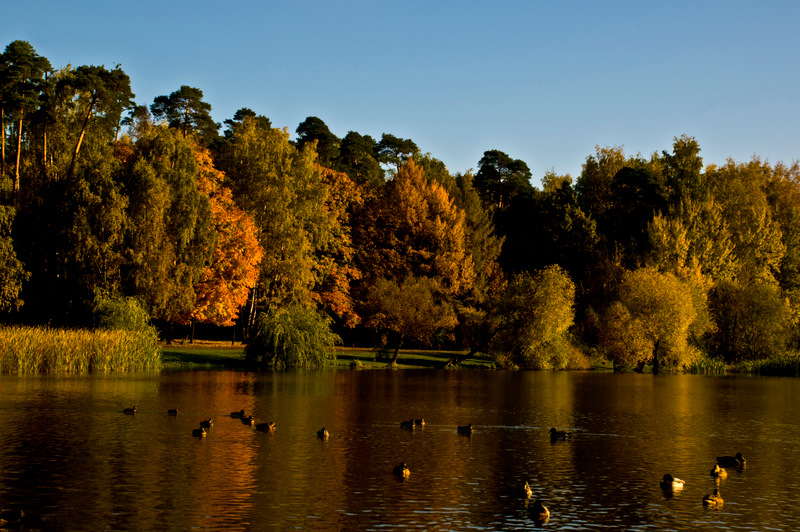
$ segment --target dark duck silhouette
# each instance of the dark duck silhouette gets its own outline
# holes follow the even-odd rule
[[[469,425],[463,426],[458,426],[457,429],[457,433],[467,435],[471,435],[474,431],[473,427],[471,423],[467,424]]]
[[[329,437],[329,433],[324,426],[322,429],[321,429],[316,433],[319,438],[324,439],[328,438]]]
[[[722,467],[743,467],[746,465],[746,461],[743,456],[741,452],[737,452],[735,456],[720,456],[716,457],[716,462]]]
[[[534,521],[538,525],[542,524],[548,521],[550,516],[550,513],[548,508],[544,506],[541,500],[537,500],[533,505],[529,507],[528,511],[529,515]]]
[[[123,413],[128,414],[134,414],[137,412],[137,408],[138,407],[134,406],[131,408],[125,408],[123,411]]]
[[[549,432],[551,441],[566,440],[572,438],[572,433],[565,431],[560,431],[553,427]]]
[[[415,423],[413,419],[406,421],[401,421],[400,423],[400,427],[406,429],[413,430],[415,427]]]

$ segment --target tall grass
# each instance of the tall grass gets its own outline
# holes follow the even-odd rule
[[[723,360],[715,358],[710,358],[706,356],[701,356],[691,361],[691,363],[684,365],[684,371],[693,374],[716,375],[723,375],[725,372],[726,366]]]
[[[155,336],[151,331],[107,330],[75,330],[12,326],[0,328],[0,373],[30,374],[45,373],[74,373],[144,371],[161,370],[161,353]]]
[[[755,375],[774,376],[785,376],[800,377],[800,353],[796,352],[773,356],[765,359],[750,361],[743,361],[738,364],[738,368],[741,373],[746,373]]]

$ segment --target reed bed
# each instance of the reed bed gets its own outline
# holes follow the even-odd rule
[[[774,356],[764,359],[752,361],[743,361],[738,364],[738,368],[741,373],[746,373],[755,375],[772,376],[783,376],[800,377],[800,353],[795,352]]]
[[[152,331],[108,330],[76,330],[13,326],[0,328],[0,373],[27,374],[52,373],[66,373],[81,374],[97,372],[156,371],[161,369],[161,353],[155,336]]]
[[[693,360],[690,364],[685,365],[684,368],[687,373],[703,375],[724,375],[726,370],[726,365],[724,360],[703,356]]]

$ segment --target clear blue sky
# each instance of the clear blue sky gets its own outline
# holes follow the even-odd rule
[[[221,1],[135,0],[131,2],[26,0],[6,3],[0,9],[0,32],[3,47],[15,39],[27,40],[55,66],[101,64],[111,67],[119,63],[130,76],[137,103],[150,105],[156,96],[169,94],[184,84],[202,89],[217,122],[230,118],[238,108],[248,107],[292,132],[307,116],[319,116],[339,138],[351,130],[378,138],[384,132],[414,140],[422,151],[442,160],[453,173],[475,168],[484,151],[496,148],[529,164],[536,181],[549,169],[576,177],[595,146],[622,145],[628,155],[671,149],[673,137],[686,134],[697,138],[705,163],[723,164],[728,157],[744,163],[754,156],[788,164],[800,158],[800,2],[794,1],[504,1],[435,1],[301,0]]]

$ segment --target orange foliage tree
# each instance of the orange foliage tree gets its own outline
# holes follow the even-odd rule
[[[235,205],[230,189],[222,186],[224,174],[215,168],[206,149],[196,145],[195,156],[199,169],[198,190],[209,197],[212,222],[216,235],[212,261],[205,269],[196,287],[197,301],[190,318],[201,322],[224,326],[231,326],[238,316],[239,311],[245,303],[258,278],[259,266],[263,253],[256,236],[257,231],[252,218]]]

